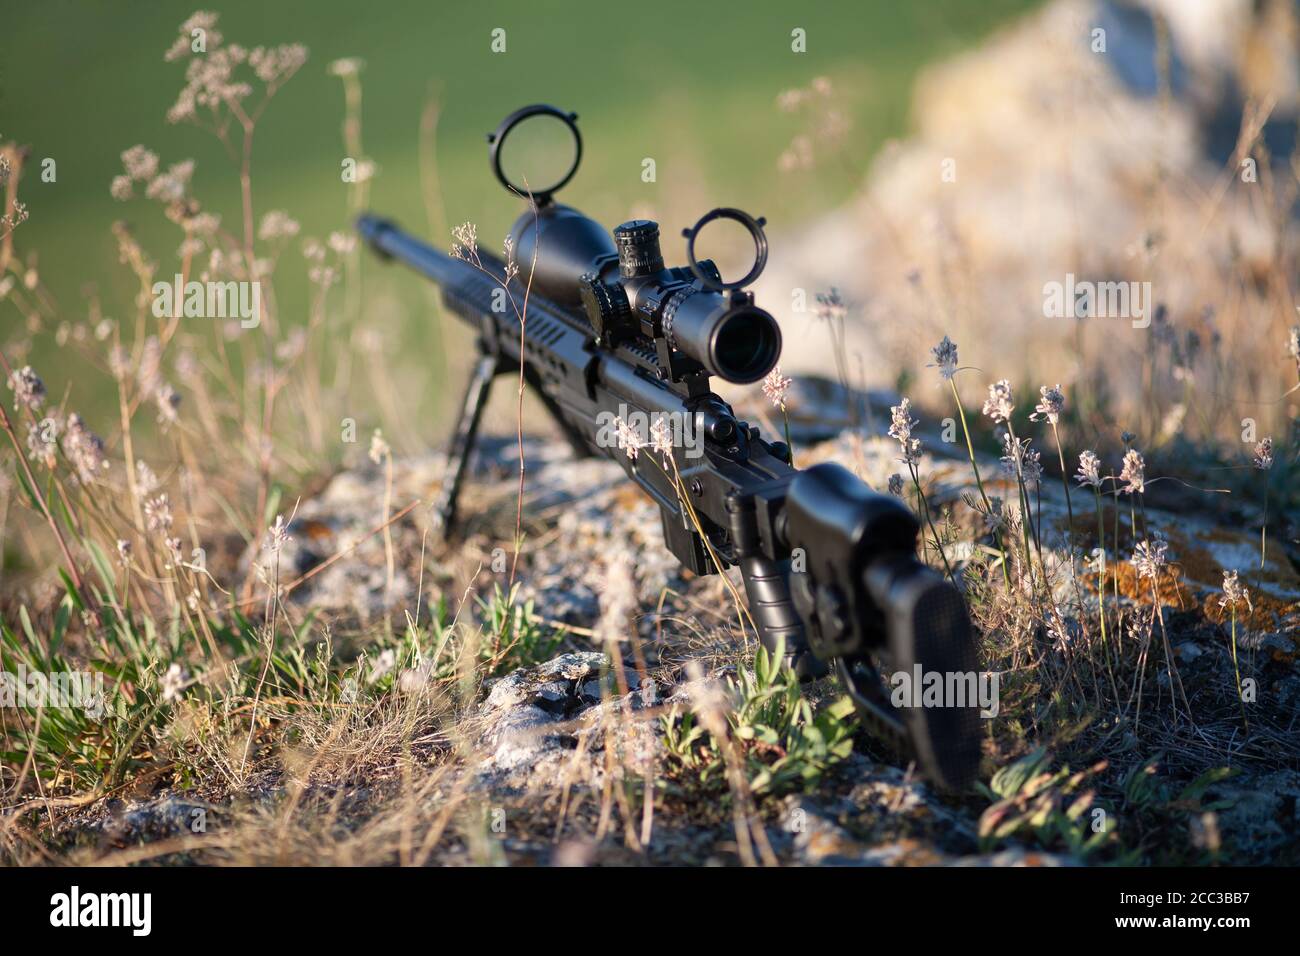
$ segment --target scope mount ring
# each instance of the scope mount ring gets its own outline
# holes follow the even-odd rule
[[[756,218],[742,210],[731,207],[718,207],[703,216],[693,227],[683,230],[682,235],[687,239],[687,254],[689,267],[696,278],[706,289],[717,292],[740,290],[756,281],[765,268],[768,256],[768,241],[764,231],[766,220],[763,216]],[[738,222],[747,229],[754,243],[755,251],[754,264],[748,273],[740,279],[732,282],[717,281],[703,271],[696,258],[694,249],[697,236],[706,224],[719,219],[728,219]]]
[[[487,135],[491,166],[498,181],[510,192],[525,198],[531,196],[538,206],[546,206],[551,202],[553,195],[566,185],[574,176],[581,162],[583,146],[582,139],[576,123],[578,116],[575,112],[567,112],[547,104],[534,104],[519,109],[506,116],[495,130]],[[563,122],[568,128],[574,139],[574,157],[571,167],[564,176],[544,190],[534,190],[511,182],[501,167],[501,148],[510,132],[524,121],[535,116],[551,116]]]

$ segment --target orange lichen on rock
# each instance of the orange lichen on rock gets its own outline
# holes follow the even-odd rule
[[[1153,582],[1149,579],[1141,578],[1131,562],[1123,561],[1109,566],[1106,581],[1107,593],[1113,593],[1117,583],[1121,595],[1139,602],[1152,600]],[[1183,572],[1176,562],[1164,569],[1155,583],[1155,592],[1159,597],[1161,605],[1184,609],[1196,606],[1195,594],[1183,582]]]

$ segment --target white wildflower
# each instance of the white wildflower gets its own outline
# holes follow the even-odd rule
[[[31,457],[44,464],[47,469],[53,469],[57,462],[57,439],[62,427],[59,420],[53,417],[48,417],[38,422],[29,424],[26,443]]]
[[[1015,407],[1012,390],[1009,380],[1004,379],[988,386],[988,398],[982,407],[983,414],[990,417],[995,423],[1001,423],[1009,420]]]
[[[287,528],[282,515],[277,515],[275,522],[268,531],[264,547],[274,553],[279,553],[292,538],[288,535]]]
[[[264,214],[259,225],[258,238],[264,241],[275,241],[291,239],[299,234],[300,224],[295,220],[284,210],[271,210]]]
[[[351,234],[336,231],[331,232],[327,240],[327,246],[341,257],[350,253],[356,248],[356,236]]]
[[[151,495],[158,489],[160,484],[156,474],[150,466],[142,459],[136,461],[136,483],[138,493],[143,496]]]
[[[1030,439],[1017,440],[1007,432],[1003,436],[1003,455],[1001,459],[1004,473],[1010,477],[1021,477],[1027,485],[1037,483],[1042,475],[1040,453],[1032,449]]]
[[[1059,384],[1053,387],[1040,386],[1041,401],[1036,405],[1034,414],[1029,415],[1031,421],[1038,421],[1040,416],[1044,418],[1051,424],[1058,424],[1064,406],[1065,396]]]
[[[477,251],[477,226],[472,222],[467,221],[452,229],[453,241],[451,252],[452,256],[470,261],[476,261],[478,256]]]
[[[8,388],[14,392],[14,406],[16,411],[20,406],[36,411],[43,405],[46,397],[46,389],[44,383],[29,364],[11,373],[8,380]]]
[[[152,532],[164,532],[170,530],[174,520],[170,506],[169,497],[166,493],[161,493],[152,498],[146,500],[144,504],[144,515],[148,530]]]
[[[1247,588],[1239,582],[1237,570],[1225,571],[1223,573],[1223,595],[1219,600],[1219,606],[1232,609],[1244,603],[1249,609],[1253,610]]]
[[[172,663],[160,679],[159,684],[163,700],[169,702],[180,698],[189,679],[188,673],[177,663]]]
[[[948,336],[944,336],[940,343],[930,350],[936,362],[926,367],[934,367],[938,369],[943,379],[948,380],[952,379],[958,370],[958,349]]]
[[[159,156],[142,145],[136,145],[120,154],[125,172],[130,180],[143,182],[153,179],[157,174],[159,166]]]
[[[132,181],[129,176],[123,175],[118,175],[113,178],[110,185],[110,194],[114,200],[121,201],[127,201],[133,198],[133,192]]]
[[[1100,459],[1092,450],[1086,450],[1079,455],[1079,467],[1075,480],[1082,485],[1100,488],[1102,480],[1099,474]]]
[[[909,398],[903,398],[899,405],[891,407],[891,424],[888,430],[888,436],[896,440],[905,447],[912,437],[912,430],[920,421],[910,417],[910,402]]]
[[[775,406],[785,410],[785,397],[792,384],[792,379],[783,376],[778,364],[764,379],[762,383],[762,389],[764,394]]]
[[[1120,493],[1136,494],[1145,492],[1145,465],[1143,457],[1136,449],[1129,448],[1124,457],[1120,478],[1125,484]]]
[[[78,414],[74,413],[69,416],[63,445],[65,453],[77,472],[77,477],[81,484],[88,485],[93,483],[110,467],[104,453],[104,444],[101,438],[90,431]]]
[[[1136,546],[1132,562],[1141,578],[1158,579],[1160,570],[1166,562],[1167,542],[1159,537],[1152,540],[1139,542]]]
[[[617,448],[624,450],[629,460],[636,460],[639,451],[645,444],[634,428],[620,417],[616,417],[614,421],[617,435]]]
[[[364,67],[364,60],[352,57],[344,57],[330,63],[327,68],[327,74],[338,77],[356,76]]]
[[[657,416],[650,429],[650,440],[652,451],[657,454],[665,455],[671,455],[673,448],[673,441],[671,429],[663,416]]]

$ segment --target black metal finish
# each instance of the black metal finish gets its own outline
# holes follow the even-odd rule
[[[765,376],[779,356],[780,334],[775,322],[738,284],[723,285],[712,262],[692,260],[688,267],[664,267],[656,223],[640,220],[622,224],[613,235],[571,207],[550,204],[524,212],[511,231],[511,246],[520,276],[510,281],[506,263],[480,249],[476,266],[436,250],[378,218],[362,216],[357,229],[381,255],[402,261],[441,285],[446,306],[478,329],[483,354],[474,368],[451,445],[449,476],[438,504],[444,527],[450,528],[487,389],[496,372],[520,368],[577,451],[609,457],[660,507],[665,544],[684,566],[701,575],[739,565],[759,637],[767,648],[782,646],[801,677],[821,676],[832,664],[866,725],[914,757],[931,780],[948,787],[966,786],[977,767],[978,737],[972,708],[932,711],[894,707],[884,689],[884,668],[920,667],[929,671],[974,671],[978,664],[962,598],[955,587],[915,558],[918,521],[897,499],[872,492],[846,469],[829,463],[797,472],[783,443],[765,439],[708,386],[710,374],[746,383]],[[664,418],[696,440],[676,442],[669,453],[644,448],[633,458],[617,445],[614,421]],[[735,210],[715,210],[695,227],[721,217],[750,223],[758,255],[748,280],[760,271],[767,252],[761,222]],[[532,273],[523,328],[523,288]],[[499,307],[503,288],[517,307]]]
[[[788,561],[776,562],[760,555],[741,558],[740,564],[750,611],[760,634],[760,639],[769,651],[775,651],[778,646],[791,649],[789,654],[792,666],[801,678],[823,677],[828,671],[826,663],[815,656],[806,645],[803,622],[791,599],[790,586],[791,569]]]
[[[538,206],[547,206],[551,201],[554,194],[571,180],[580,165],[582,156],[582,139],[576,123],[578,118],[576,113],[566,113],[552,106],[544,104],[536,104],[519,109],[505,118],[495,131],[487,135],[492,170],[501,184],[508,190],[522,197],[530,195]],[[568,172],[556,182],[548,184],[513,183],[506,175],[501,165],[501,150],[511,131],[524,121],[536,116],[551,116],[567,126],[574,140],[574,159]]]
[[[767,221],[762,217],[755,218],[741,210],[729,207],[718,207],[706,214],[691,228],[683,230],[683,235],[687,240],[687,258],[692,272],[703,287],[719,292],[742,289],[753,284],[765,269],[768,256],[768,242],[763,228]],[[740,223],[749,233],[755,245],[755,259],[750,271],[740,279],[729,283],[722,281],[717,275],[710,275],[703,269],[695,254],[695,243],[704,226],[719,219],[729,219]]]
[[[433,506],[431,524],[435,534],[445,538],[454,530],[458,496],[462,487],[483,410],[489,397],[491,383],[500,370],[497,357],[485,354],[478,358],[471,373],[448,451],[447,475]]]

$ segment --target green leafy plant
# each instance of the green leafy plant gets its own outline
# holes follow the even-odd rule
[[[976,784],[994,803],[981,815],[978,831],[982,849],[986,852],[1007,839],[1028,840],[1049,849],[1062,848],[1080,858],[1086,858],[1113,839],[1113,827],[1105,808],[1097,804],[1095,791],[1083,786],[1106,767],[1104,760],[1083,771],[1073,772],[1066,766],[1053,770],[1047,749],[1040,748],[997,771],[988,785]]]
[[[833,766],[851,753],[853,729],[851,700],[844,696],[817,711],[803,695],[799,679],[785,661],[782,647],[770,652],[760,647],[754,658],[753,669],[738,668],[738,676],[727,680],[733,707],[727,718],[730,732],[741,745],[750,787],[755,794],[778,793],[810,788]],[[693,713],[679,715],[676,710],[663,718],[665,747],[681,767],[698,772],[702,783],[711,785],[722,780],[720,745]]]
[[[502,673],[548,660],[563,642],[563,631],[543,622],[536,613],[532,598],[522,603],[518,600],[519,584],[514,584],[507,593],[498,583],[489,598],[478,598],[477,602],[483,614],[481,656],[488,666],[488,675]]]

